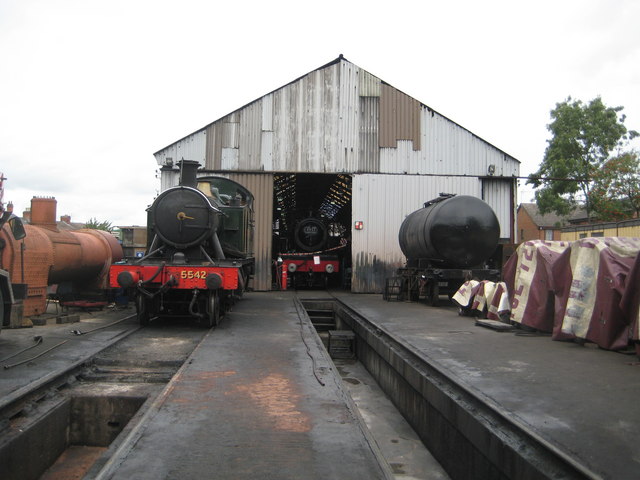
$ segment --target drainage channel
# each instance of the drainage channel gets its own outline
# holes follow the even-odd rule
[[[551,479],[596,478],[589,471],[504,412],[480,398],[455,379],[450,377],[420,354],[333,297],[326,300],[300,300],[343,378],[346,388],[351,392],[356,403],[363,386],[382,391],[410,426],[422,443],[453,480],[487,478],[504,479],[547,478]],[[360,413],[370,426],[377,418],[387,416],[388,412],[377,406],[370,409],[365,406]],[[387,463],[400,475],[411,468],[405,461],[387,457]],[[356,358],[370,379],[355,373]],[[447,478],[443,477],[428,477],[411,470],[414,478]],[[385,437],[377,440],[382,452],[387,441]],[[402,435],[393,433],[387,438],[391,442]]]
[[[37,399],[24,403],[1,425],[0,455],[1,475],[2,480],[58,479],[93,478],[107,462],[120,443],[139,421],[154,400],[208,331],[198,327],[158,320],[154,325],[137,331],[103,351],[56,382],[54,387],[38,394]]]
[[[437,480],[450,478],[442,467],[425,446],[419,437],[357,357],[357,344],[355,334],[337,313],[341,310],[335,300],[301,300],[302,305],[323,343],[343,381],[344,387],[351,397],[380,452],[396,479],[414,479]]]

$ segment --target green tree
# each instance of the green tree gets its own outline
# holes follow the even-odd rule
[[[565,101],[558,103],[550,113],[552,121],[547,127],[553,136],[548,143],[540,168],[526,181],[537,189],[535,193],[536,202],[541,213],[555,212],[560,215],[566,215],[576,207],[580,201],[584,202],[587,214],[591,215],[591,191],[594,185],[594,174],[601,169],[614,150],[621,151],[638,133],[625,127],[625,117],[622,113],[623,107],[606,107],[599,96],[585,104],[579,100],[573,100],[569,96]]]
[[[637,152],[631,151],[614,157],[606,161],[601,169],[594,173],[594,184],[590,194],[590,202],[594,211],[600,220],[607,221],[620,220],[640,216],[640,159]]]
[[[85,224],[85,228],[90,229],[104,230],[105,231],[111,232],[114,228],[111,223],[112,222],[105,221],[99,222],[96,218],[92,218]]]

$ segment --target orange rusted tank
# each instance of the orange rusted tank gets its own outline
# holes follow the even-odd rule
[[[52,285],[57,285],[66,282],[81,286],[83,290],[100,290],[107,287],[108,274],[111,263],[121,260],[123,256],[122,248],[117,240],[108,232],[90,229],[70,231],[59,231],[56,226],[56,198],[39,198],[33,197],[31,205],[31,225],[25,225],[26,237],[21,240],[15,240],[7,224],[0,230],[0,244],[4,244],[2,251],[0,268],[8,271],[12,284],[25,284],[26,296],[24,300],[24,318],[44,312],[46,307],[47,288]]]

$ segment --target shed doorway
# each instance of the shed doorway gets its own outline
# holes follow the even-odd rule
[[[334,288],[351,289],[351,227],[352,197],[351,176],[343,174],[291,174],[274,174],[273,225],[273,269],[274,289]]]

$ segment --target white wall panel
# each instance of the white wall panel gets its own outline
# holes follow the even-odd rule
[[[168,159],[172,160],[174,164],[183,159],[197,161],[204,166],[206,154],[206,130],[200,130],[190,135],[154,154],[156,160],[159,165],[165,165]]]
[[[261,109],[262,117],[262,125],[261,127],[264,132],[269,131],[269,132],[273,130],[273,94],[267,94],[262,99],[262,111]]]
[[[179,172],[178,168],[170,169],[163,168],[160,172],[161,172],[161,179],[160,193],[171,187],[178,185],[179,181]]]
[[[512,181],[496,179],[482,179],[482,199],[492,207],[498,218],[501,227],[500,238],[505,239],[510,239],[515,238],[514,226],[512,224],[515,218],[515,199],[512,198],[515,187],[512,191]]]
[[[263,131],[261,138],[261,158],[263,166],[265,171],[273,171],[273,132],[269,131]]]
[[[239,150],[236,148],[222,148],[222,153],[221,168],[224,170],[229,170],[233,171],[238,170],[239,162],[238,158]]]

